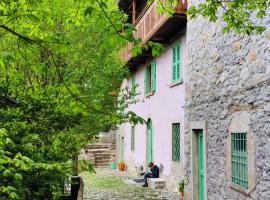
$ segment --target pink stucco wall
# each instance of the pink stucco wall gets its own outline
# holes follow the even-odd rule
[[[163,175],[171,175],[172,159],[172,123],[180,123],[181,147],[181,158],[180,165],[182,165],[183,152],[184,114],[184,107],[185,103],[184,101],[185,89],[184,85],[185,81],[186,55],[186,51],[185,36],[181,36],[176,42],[180,42],[181,48],[181,75],[184,83],[171,87],[172,73],[172,47],[170,46],[164,51],[160,57],[156,58],[156,92],[150,97],[144,97],[144,66],[139,67],[135,74],[136,84],[138,84],[137,92],[140,94],[135,97],[138,101],[137,103],[130,106],[129,109],[145,119],[151,118],[153,130],[153,160],[157,165],[162,164],[164,167]],[[135,128],[135,151],[131,151],[131,124],[124,124],[120,126],[121,133],[119,134],[125,137],[125,160],[127,161],[132,160],[137,165],[141,165],[145,166],[146,158],[146,125],[137,125]],[[131,86],[131,79],[127,79],[123,81],[122,87]]]

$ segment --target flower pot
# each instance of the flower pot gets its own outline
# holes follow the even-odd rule
[[[124,171],[125,169],[125,163],[118,163],[118,170],[120,171]]]
[[[184,192],[180,192],[181,200],[184,200]]]

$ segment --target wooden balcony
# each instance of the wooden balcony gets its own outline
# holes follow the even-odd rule
[[[147,5],[143,11],[137,19],[135,23],[135,27],[136,31],[134,33],[134,38],[142,38],[142,45],[144,45],[149,41],[158,42],[162,44],[169,44],[171,40],[175,39],[181,32],[181,30],[185,29],[186,23],[186,17],[185,12],[187,8],[187,0],[179,0],[179,5],[174,9],[176,13],[172,16],[170,16],[166,13],[160,13],[158,10],[158,4],[156,0],[154,0],[151,4]],[[136,57],[137,58],[132,58],[131,51],[132,47],[132,43],[128,43],[124,50],[121,53],[121,58],[129,65],[135,65],[143,63],[147,58],[152,56],[147,52],[143,52],[143,54]],[[166,4],[166,0],[162,0],[165,6]]]

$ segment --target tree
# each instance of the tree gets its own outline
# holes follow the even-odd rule
[[[193,4],[189,7],[187,13],[191,18],[195,18],[200,15],[206,18],[209,18],[210,22],[215,22],[219,19],[226,23],[223,29],[224,32],[228,32],[229,30],[233,30],[239,33],[243,33],[250,34],[253,32],[260,33],[265,30],[265,24],[262,22],[264,17],[266,17],[267,11],[270,6],[270,0],[207,0],[200,2],[192,1]],[[178,0],[172,0],[168,2],[165,6],[162,0],[158,0],[164,10],[172,15],[174,6],[178,3]]]
[[[120,29],[125,16],[116,9],[112,0],[109,7],[101,7],[93,1],[61,0],[57,1],[47,0],[40,1],[24,0],[13,1],[5,0],[0,3],[0,46],[0,126],[1,130],[0,157],[0,199],[56,199],[61,191],[64,177],[72,173],[72,165],[70,161],[76,159],[80,149],[94,135],[103,130],[107,130],[117,124],[127,120],[137,122],[142,120],[131,113],[123,113],[127,105],[125,99],[129,98],[130,94],[125,92],[122,97],[107,95],[111,93],[119,93],[122,79],[129,74],[127,69],[122,67],[123,63],[117,59],[119,49],[126,43],[115,31]],[[107,21],[108,17],[118,24],[116,29]]]

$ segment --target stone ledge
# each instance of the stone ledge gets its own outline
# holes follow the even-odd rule
[[[148,184],[149,188],[156,189],[162,189],[166,187],[166,181],[160,178],[149,178],[148,180]]]

